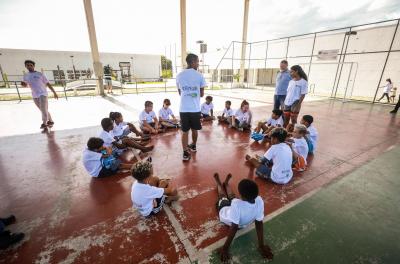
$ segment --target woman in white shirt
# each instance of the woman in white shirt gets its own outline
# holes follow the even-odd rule
[[[382,87],[384,88],[382,96],[377,100],[378,102],[386,96],[388,104],[390,102],[389,95],[389,94],[391,91],[393,87],[393,86],[392,82],[390,78],[386,79],[386,85]],[[382,88],[381,86],[380,88]]]
[[[302,68],[298,65],[291,66],[290,72],[292,79],[289,83],[287,93],[284,104],[284,127],[286,128],[291,120],[292,125],[297,123],[297,118],[301,108],[301,105],[305,97],[308,92],[308,78]]]

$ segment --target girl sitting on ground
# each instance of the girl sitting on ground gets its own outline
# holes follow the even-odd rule
[[[128,122],[124,122],[122,114],[119,112],[110,112],[109,117],[110,118],[114,121],[114,127],[112,131],[114,136],[117,140],[120,139],[127,137],[130,133],[135,133],[137,137],[141,137],[140,139],[132,138],[133,140],[140,141],[146,141],[150,139],[149,135],[144,135],[143,132],[139,131],[133,124]]]
[[[307,158],[309,150],[307,142],[305,138],[305,137],[307,133],[307,128],[305,125],[299,124],[294,125],[294,130],[292,134],[292,138],[291,138],[287,140],[288,144],[291,146],[293,154],[293,170],[299,171],[303,171],[306,170],[307,162]]]
[[[243,100],[241,104],[240,109],[238,109],[232,117],[231,126],[231,127],[236,128],[240,131],[249,130],[251,130],[251,128],[252,114],[249,107],[249,103],[245,100]]]
[[[169,99],[164,99],[163,103],[163,107],[159,110],[159,121],[163,127],[168,128],[178,128],[180,127],[179,122],[174,115],[171,109],[170,108],[171,103]]]

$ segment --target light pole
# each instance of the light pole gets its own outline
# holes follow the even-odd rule
[[[75,57],[72,55],[70,55],[71,60],[73,69],[74,79],[78,79],[76,77],[76,72],[73,58]]]
[[[131,61],[131,65],[132,71],[131,69],[132,74],[131,72],[132,75],[132,78],[134,78],[134,74],[133,65],[133,57],[130,57]],[[131,79],[130,81],[132,81]]]
[[[204,53],[208,52],[207,51],[207,45],[203,40],[199,40],[195,42],[200,45],[200,52],[202,56],[202,69],[204,75],[205,69],[204,57]]]

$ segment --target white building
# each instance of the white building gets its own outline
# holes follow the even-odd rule
[[[38,50],[14,49],[4,49],[0,48],[0,64],[4,74],[6,74],[9,81],[18,81],[22,79],[22,75],[26,70],[24,66],[24,62],[27,58],[36,62],[36,71],[43,71],[49,80],[57,80],[59,71],[62,77],[69,79],[74,79],[74,73],[77,78],[90,78],[93,70],[92,58],[90,52],[66,51]],[[131,67],[129,70],[130,74],[139,81],[149,81],[156,80],[160,77],[161,59],[161,55],[138,54],[116,53],[100,53],[100,59],[104,66],[108,64],[116,71],[119,79],[120,77],[120,68],[119,63],[122,62],[130,63]]]

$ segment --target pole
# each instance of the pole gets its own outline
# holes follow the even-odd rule
[[[399,18],[397,21],[397,22],[391,42],[385,61],[384,66],[383,66],[379,81],[377,85],[377,88],[374,96],[373,103],[375,102],[379,87],[380,84],[382,80],[384,72],[386,68],[387,62],[391,52],[392,48],[396,35],[399,26],[400,20]]]
[[[174,43],[174,58],[175,72],[175,77],[177,73],[177,62],[176,57],[177,59],[176,52],[176,43]]]
[[[96,78],[97,78],[97,90],[98,94],[104,96],[103,75],[103,67],[101,61],[100,63],[100,58],[98,48],[96,34],[94,21],[92,7],[91,0],[83,0],[85,11],[86,18],[89,37],[90,41],[91,51],[93,61],[93,65]]]
[[[246,47],[247,37],[248,19],[249,5],[249,1],[251,0],[244,0],[244,10],[243,21],[242,40],[241,58],[240,65],[240,71],[239,76],[240,74],[239,81],[239,86],[243,86],[244,75],[245,69],[244,71],[245,65]]]
[[[180,12],[181,32],[181,64],[182,70],[185,66],[186,62],[185,63],[186,57],[186,49],[187,51],[186,44],[186,0],[180,0]]]
[[[347,32],[351,32],[351,28],[352,29],[350,26],[349,31],[345,32],[343,40],[342,45],[338,62],[338,65],[336,71],[334,82],[331,93],[331,97],[335,97],[333,95],[334,93],[336,82],[338,78],[338,74],[341,63],[342,56],[345,43],[346,43]]]

